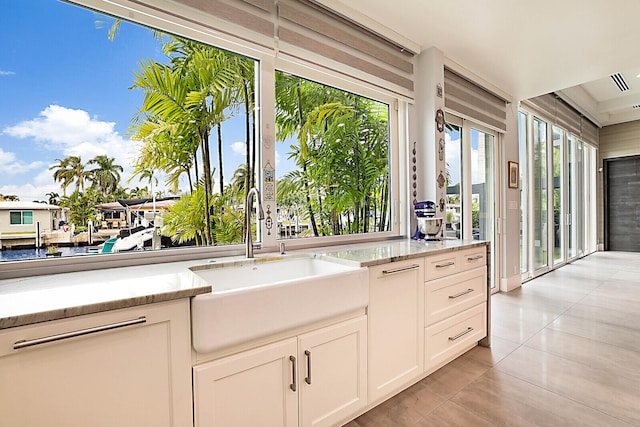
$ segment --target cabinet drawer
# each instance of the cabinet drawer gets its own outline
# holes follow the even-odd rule
[[[431,281],[425,283],[425,326],[432,324],[463,311],[485,301],[487,296],[486,291],[486,282],[487,278],[486,267],[482,267]]]
[[[486,246],[482,245],[477,247],[427,256],[425,263],[425,282],[476,268],[487,264]]]
[[[459,263],[456,250],[446,253],[427,256],[425,260],[425,281],[433,280],[436,279],[454,274],[458,272],[458,265]]]
[[[460,272],[470,270],[487,264],[487,251],[486,246],[482,245],[482,246],[472,248],[460,251],[457,254],[457,265]]]
[[[425,369],[428,370],[448,362],[463,353],[478,341],[486,336],[486,303],[481,304],[436,324],[425,328]]]

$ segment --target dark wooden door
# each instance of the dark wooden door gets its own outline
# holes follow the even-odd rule
[[[640,156],[611,159],[604,161],[605,183],[605,249],[615,251],[640,251]]]

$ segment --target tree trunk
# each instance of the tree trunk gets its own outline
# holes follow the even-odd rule
[[[210,198],[212,193],[211,172],[209,146],[208,141],[209,131],[205,129],[200,131],[200,140],[202,152],[203,170],[204,177],[203,178],[205,190],[205,208],[204,206],[205,214],[205,241],[207,246],[212,245],[211,232],[211,223],[210,202]]]
[[[304,188],[306,200],[307,208],[309,215],[309,220],[311,224],[315,237],[318,237],[319,235],[314,213],[311,202],[310,190],[309,189],[308,181],[305,180],[304,184]],[[299,126],[300,131],[301,133],[304,126],[304,120],[302,102],[302,98],[301,87],[299,83],[296,88],[298,112]],[[306,158],[303,161],[303,175],[306,179],[307,175],[307,171]]]
[[[217,126],[218,148],[219,170],[219,184],[220,196],[222,197],[224,193],[224,185],[223,162],[223,145],[221,127],[221,122]]]
[[[385,176],[383,183],[382,195],[381,206],[381,217],[379,225],[379,231],[386,231],[387,229],[386,224],[387,220],[388,200],[388,180]]]
[[[369,229],[369,222],[370,202],[370,196],[368,193],[365,197],[365,203],[363,215],[363,233],[367,233]]]

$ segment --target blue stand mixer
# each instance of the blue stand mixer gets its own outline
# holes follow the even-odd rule
[[[435,241],[441,240],[440,234],[442,227],[442,218],[436,218],[436,204],[432,201],[424,201],[414,203],[414,211],[417,218],[417,227],[412,239],[418,240]]]

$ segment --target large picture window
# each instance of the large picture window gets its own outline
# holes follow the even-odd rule
[[[284,73],[276,72],[276,118],[278,146],[276,150],[278,162],[277,202],[279,207],[278,223],[280,238],[314,237],[390,231],[389,160],[389,105],[341,90]]]
[[[200,256],[233,254],[244,241],[249,226],[256,241],[276,247],[278,239],[363,235],[399,233],[391,214],[398,168],[397,111],[389,108],[394,98],[386,94],[375,101],[377,92],[350,81],[325,74],[317,82],[290,73],[298,65],[286,64],[273,71],[275,55],[231,35],[210,35],[195,23],[171,22],[182,14],[157,20],[151,15],[127,13],[116,2],[103,5],[110,15],[65,2],[42,0],[36,6],[20,0],[10,0],[4,5],[0,33],[9,49],[0,65],[0,152],[6,177],[0,185],[0,200],[34,201],[61,206],[61,219],[39,225],[42,248],[51,240],[64,247],[58,230],[68,230],[69,254],[108,256],[107,251],[130,252],[132,261],[140,251],[161,254],[172,250],[173,260],[179,250]],[[275,209],[269,215],[269,225],[247,220],[244,210],[246,195],[253,186],[262,190],[265,164],[275,169]],[[29,260],[43,256],[42,251],[2,248],[2,261]],[[50,18],[56,16],[56,31],[51,31]],[[140,19],[143,25],[120,18]]]
[[[119,238],[122,244],[110,246],[118,251],[225,245],[242,242],[245,234],[243,203],[248,189],[256,185],[256,163],[260,149],[256,127],[256,84],[259,68],[255,60],[216,47],[58,1],[48,0],[37,3],[10,0],[3,8],[2,38],[14,48],[7,52],[0,73],[0,85],[3,95],[0,105],[0,157],[8,160],[8,175],[0,187],[4,199],[19,201],[39,201],[63,207],[63,222],[70,224],[74,234],[67,239],[77,253],[104,251],[100,243]],[[50,240],[63,244],[52,225],[42,224],[42,244]],[[29,258],[35,254],[22,250],[14,258]],[[3,248],[3,259],[12,259],[9,248]],[[49,26],[52,15],[58,21],[54,32]]]

